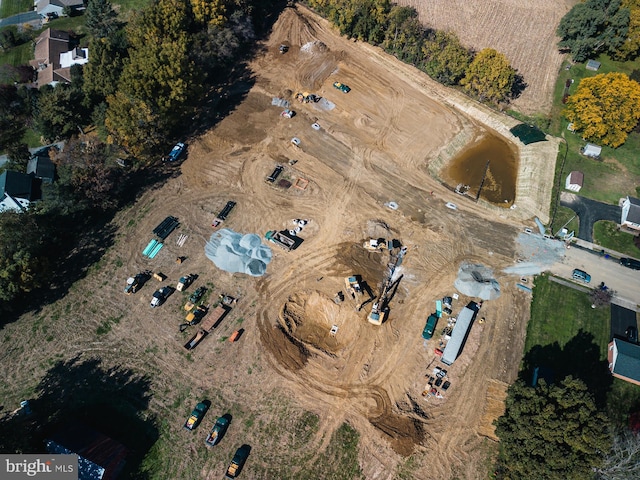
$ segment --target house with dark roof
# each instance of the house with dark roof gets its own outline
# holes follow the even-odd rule
[[[31,203],[41,199],[41,181],[34,176],[12,171],[4,171],[0,176],[0,212],[5,211],[14,211],[21,212],[27,209]]]
[[[623,202],[622,207],[621,222],[621,226],[633,230],[640,231],[640,199],[628,196]]]
[[[60,82],[70,83],[71,79],[70,67],[75,64],[86,64],[89,60],[89,53],[87,48],[71,48],[72,43],[69,33],[60,30],[48,29],[38,36],[35,41],[34,60],[30,61],[30,65],[37,71],[37,81],[36,83],[38,87],[49,84],[55,85]]]
[[[614,338],[608,347],[608,357],[609,369],[613,376],[640,386],[640,346],[617,338]]]
[[[42,148],[34,153],[33,154],[27,165],[27,174],[31,174],[35,177],[43,181],[43,183],[51,183],[54,181],[56,172],[54,164],[51,159],[50,153],[52,150],[57,151],[56,146]]]
[[[124,445],[102,433],[78,422],[65,425],[45,442],[47,452],[55,454],[69,454],[74,453],[79,456],[78,475],[79,480],[115,480],[121,472],[124,467],[128,451]]]

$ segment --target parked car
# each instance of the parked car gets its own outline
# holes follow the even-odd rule
[[[171,162],[177,161],[183,153],[185,149],[185,144],[181,142],[179,142],[173,147],[166,160],[166,161]]]
[[[183,427],[188,430],[192,430],[196,429],[201,422],[208,410],[210,402],[207,401],[198,403],[187,419]]]
[[[627,335],[627,340],[632,343],[637,344],[638,342],[638,331],[636,326],[629,326],[625,332],[626,337]]]
[[[582,270],[578,269],[574,269],[572,275],[573,280],[577,280],[581,281],[585,283],[590,283],[591,279],[591,276],[586,272]]]
[[[351,89],[350,88],[350,87],[339,82],[334,82],[333,85],[333,87],[343,92],[344,93],[349,93]]]
[[[622,265],[635,270],[640,270],[640,261],[634,259],[628,258],[621,258],[619,262]]]

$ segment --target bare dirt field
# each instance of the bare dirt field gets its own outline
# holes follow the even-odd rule
[[[339,38],[327,23],[299,7],[284,10],[262,54],[250,65],[256,81],[244,99],[216,128],[190,143],[180,174],[140,196],[135,205],[115,218],[116,240],[105,256],[62,300],[4,327],[0,371],[6,381],[0,392],[7,409],[37,391],[37,385],[55,360],[100,358],[106,368],[118,367],[149,376],[149,413],[161,423],[155,478],[219,478],[236,447],[245,442],[254,448],[241,478],[303,478],[312,466],[317,478],[352,478],[326,473],[331,465],[319,462],[338,428],[346,421],[360,433],[357,459],[366,479],[414,478],[419,479],[486,478],[488,453],[492,448],[492,419],[500,414],[505,385],[515,379],[523,348],[530,298],[515,287],[515,279],[498,273],[516,259],[514,240],[524,219],[547,208],[548,199],[535,200],[546,187],[545,161],[538,162],[538,176],[528,175],[531,210],[490,208],[459,198],[432,178],[430,166],[456,138],[472,138],[480,123],[451,105],[466,105],[465,112],[483,112],[481,107],[462,100],[443,104],[447,91],[375,49]],[[434,301],[455,292],[453,285],[461,261],[481,263],[492,268],[501,287],[501,297],[484,303],[462,354],[447,371],[451,386],[441,399],[422,396],[430,371],[440,363],[433,350],[439,346],[447,317],[440,320],[435,337],[426,343],[421,336],[427,316],[435,310]],[[223,226],[238,232],[264,235],[268,230],[292,228],[292,219],[308,219],[299,248],[288,253],[271,244],[274,256],[263,278],[219,271],[204,255],[204,245],[212,232],[211,221],[229,199],[238,203]],[[357,311],[351,298],[334,304],[336,292],[345,290],[344,276],[358,274],[377,292],[390,254],[366,251],[362,242],[380,237],[399,239],[408,249],[398,272],[402,275],[387,321],[378,327],[366,322],[369,306]],[[185,313],[181,305],[198,285],[209,285],[211,305],[222,292],[239,298],[230,315],[189,354],[182,346],[197,327],[178,332]],[[178,217],[180,226],[153,261],[141,255],[155,228],[168,214]],[[204,452],[203,440],[212,416],[231,410],[235,419],[222,445]],[[187,272],[200,275],[186,293],[175,292],[162,307],[151,309],[148,304],[157,285],[173,284]],[[204,397],[212,400],[212,412],[194,437],[182,431],[182,422],[194,404]],[[152,280],[133,296],[122,294],[126,277],[146,268],[167,275],[164,284]],[[315,92],[336,105],[329,111],[324,103],[298,104],[291,96],[299,91]],[[308,437],[295,433],[305,411],[320,419]],[[297,114],[289,120],[270,101],[277,96],[288,98]],[[280,179],[305,187],[297,188],[264,181],[277,163],[285,167]],[[453,304],[453,316],[472,299],[462,295]],[[245,330],[240,340],[232,344],[226,339],[239,327]],[[353,89],[346,95],[331,86],[337,80]],[[189,235],[183,247],[175,244],[179,234]],[[281,42],[291,46],[285,55],[277,51]],[[447,201],[457,201],[457,211],[444,207]],[[383,206],[388,201],[398,202],[397,211]],[[301,139],[299,148],[290,143],[292,136]],[[333,324],[339,327],[335,337],[328,334]],[[487,114],[497,126],[499,116]]]
[[[478,51],[487,48],[493,48],[506,55],[512,65],[523,77],[528,86],[520,97],[514,101],[514,108],[526,114],[549,112],[551,107],[553,90],[563,57],[558,51],[555,31],[561,19],[577,1],[573,0],[538,0],[534,2],[523,2],[515,0],[486,0],[477,2],[465,0],[398,0],[398,4],[415,8],[419,13],[421,21],[427,26],[435,29],[455,32],[463,44]]]

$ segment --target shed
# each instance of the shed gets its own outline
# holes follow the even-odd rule
[[[584,173],[577,171],[572,171],[567,177],[565,183],[565,189],[576,192],[579,192],[583,185],[584,177]]]
[[[609,369],[613,376],[640,386],[640,346],[634,344],[620,339],[614,338],[608,347],[608,355]]]
[[[445,348],[441,360],[445,364],[450,365],[456,360],[462,350],[468,336],[470,329],[479,309],[478,303],[470,302],[459,314],[450,339]]]
[[[586,69],[589,70],[594,71],[598,71],[601,65],[601,63],[595,60],[588,60],[587,64],[586,65]]]
[[[581,153],[585,156],[595,158],[599,158],[601,154],[602,147],[592,144],[588,143],[583,147],[581,149]]]

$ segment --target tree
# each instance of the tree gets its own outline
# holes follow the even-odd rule
[[[608,452],[611,444],[610,437],[606,430],[607,418],[603,413],[598,411],[592,396],[583,382],[569,376],[557,385],[546,385],[543,379],[535,389],[520,379],[509,388],[505,414],[496,421],[496,433],[500,439],[500,449],[498,462],[499,478],[518,479],[543,478],[547,480],[582,480],[591,476],[594,469],[603,463],[603,455]]]
[[[460,41],[455,34],[441,31],[436,31],[428,37],[423,46],[423,52],[425,59],[424,69],[429,76],[446,85],[456,85],[464,76],[472,59],[472,55],[470,51],[461,45]]]
[[[385,37],[382,43],[383,48],[388,52],[394,55],[399,59],[409,63],[419,63],[422,59],[423,54],[422,49],[424,38],[425,30],[419,20],[417,11],[411,7],[407,7],[393,6],[390,11],[387,24]]]
[[[223,0],[189,0],[195,21],[201,25],[222,26],[226,21],[226,7]]]
[[[87,6],[85,14],[86,20],[86,25],[91,35],[97,39],[106,38],[115,33],[121,26],[117,18],[117,14],[113,8],[109,0],[88,0]]]
[[[626,480],[636,478],[640,478],[640,435],[634,433],[627,429],[617,432],[613,436],[613,445],[611,450],[606,454],[603,466],[595,471],[597,480]]]
[[[480,51],[470,64],[464,77],[460,82],[468,92],[478,96],[482,100],[486,100],[496,104],[507,100],[511,94],[516,75],[516,71],[510,65],[506,57],[502,54],[493,49],[487,48]]]
[[[144,102],[128,96],[121,92],[107,97],[108,108],[105,119],[105,126],[109,134],[107,138],[108,142],[118,144],[131,154],[137,157],[152,151],[161,143],[163,138],[161,121],[151,107]]]
[[[606,306],[610,305],[612,299],[615,295],[615,291],[612,290],[604,285],[604,281],[600,286],[594,288],[590,293],[590,298],[592,302],[592,308]]]
[[[640,85],[622,73],[609,73],[583,79],[579,84],[575,94],[569,97],[565,106],[564,115],[584,137],[590,140],[597,141],[615,148],[623,144],[626,140],[628,134],[636,125],[640,117]]]
[[[629,24],[629,9],[620,7],[620,0],[588,0],[575,5],[562,19],[557,29],[557,34],[562,39],[559,43],[560,49],[571,52],[573,59],[580,62],[601,51],[614,52],[622,46],[627,35]]]
[[[12,85],[0,85],[0,150],[9,150],[13,144],[20,142],[24,135],[28,116],[27,109],[24,100],[19,94],[18,89]]]
[[[622,0],[622,7],[629,9],[629,22],[627,36],[624,42],[613,55],[615,59],[626,60],[632,60],[636,58],[640,52],[640,0]]]
[[[79,92],[69,85],[63,84],[59,84],[53,88],[47,87],[42,89],[38,104],[39,111],[36,120],[36,127],[41,134],[49,141],[53,141],[57,139],[68,138],[73,134],[77,132],[82,123],[83,115],[82,96]]]
[[[23,213],[5,212],[0,213],[0,300],[9,302],[20,295],[46,283],[48,269],[50,265],[48,260],[47,251],[48,246],[46,232],[38,223],[35,213],[28,211]]]
[[[126,50],[122,49],[120,44],[111,37],[109,38],[95,38],[90,41],[89,46],[89,50],[91,53],[91,61],[85,65],[83,88],[85,95],[90,99],[92,104],[97,104],[104,101],[106,97],[116,92],[126,56]]]

